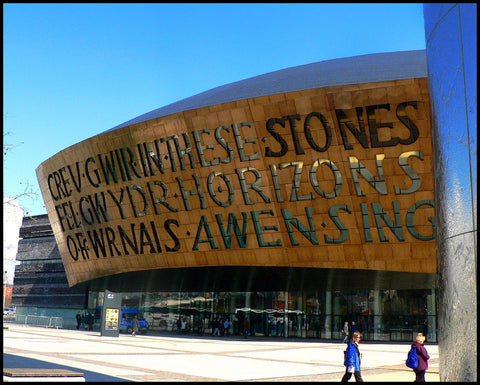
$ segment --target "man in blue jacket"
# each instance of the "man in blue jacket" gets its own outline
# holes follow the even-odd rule
[[[359,350],[359,344],[361,337],[360,332],[354,332],[352,340],[348,342],[347,348],[345,353],[345,357],[344,364],[346,366],[346,370],[341,382],[348,382],[353,374],[357,382],[363,382],[363,379],[361,375],[361,370],[360,366],[362,355]]]

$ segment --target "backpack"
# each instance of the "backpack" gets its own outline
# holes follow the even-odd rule
[[[406,361],[406,366],[410,368],[415,370],[418,366],[418,357],[417,352],[415,347],[412,347],[408,353]]]

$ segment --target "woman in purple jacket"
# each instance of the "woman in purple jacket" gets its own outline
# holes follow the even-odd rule
[[[428,368],[428,361],[430,357],[424,345],[425,337],[422,333],[418,333],[416,338],[416,342],[411,345],[411,347],[416,349],[418,357],[418,367],[414,371],[416,375],[416,378],[414,382],[425,382],[425,373]]]

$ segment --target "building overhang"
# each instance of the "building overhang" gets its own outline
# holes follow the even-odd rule
[[[435,221],[432,162],[431,122],[424,50],[335,60],[275,72],[216,89],[165,109],[160,109],[63,150],[40,165],[37,174],[49,217],[70,285],[119,274],[178,269],[231,268],[287,271],[291,269],[323,271],[376,271],[428,274],[436,274]]]

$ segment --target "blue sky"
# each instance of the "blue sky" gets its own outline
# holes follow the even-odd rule
[[[289,67],[332,59],[373,53],[425,49],[425,36],[422,3],[380,4],[247,4],[125,4],[65,3],[37,4],[3,3],[3,58],[4,196],[14,197],[27,191],[33,193],[18,199],[27,216],[46,213],[34,170],[44,161],[66,148],[152,110],[218,86]]]

